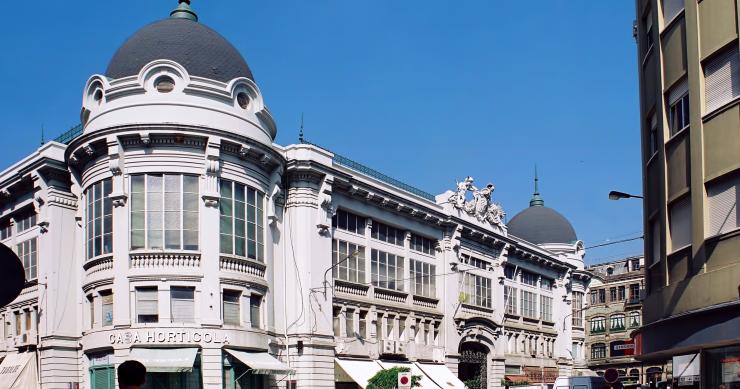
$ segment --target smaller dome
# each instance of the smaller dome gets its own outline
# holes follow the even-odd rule
[[[523,239],[534,244],[563,243],[571,244],[578,240],[574,229],[569,221],[561,214],[551,208],[539,205],[534,205],[522,211],[512,218],[507,225],[509,234]]]
[[[544,206],[544,202],[538,190],[538,178],[536,168],[535,169],[535,188],[532,199],[530,201],[530,207],[522,211],[516,215],[507,223],[508,234],[518,237],[535,244],[561,243],[572,244],[578,240],[574,229],[570,222],[561,214],[553,209]]]

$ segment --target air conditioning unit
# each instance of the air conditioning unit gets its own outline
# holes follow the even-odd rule
[[[381,346],[382,346],[381,353],[384,354],[394,354],[396,350],[395,349],[395,344],[396,342],[392,340],[383,340]]]
[[[395,351],[396,349],[396,354],[406,354],[406,343],[401,341],[397,341],[396,344]]]

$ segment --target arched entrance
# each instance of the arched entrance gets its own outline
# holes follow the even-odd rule
[[[458,376],[465,384],[470,389],[485,389],[487,386],[487,369],[488,371],[487,357],[489,350],[487,347],[479,343],[474,343],[468,342],[462,344],[460,348],[460,360],[458,370]]]

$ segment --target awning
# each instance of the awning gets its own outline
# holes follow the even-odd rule
[[[148,372],[166,372],[170,373],[185,372],[191,372],[193,367],[198,350],[197,348],[164,348],[160,349],[152,348],[133,348],[129,355],[129,359],[136,360],[144,364]]]
[[[523,374],[506,374],[504,378],[508,381],[511,382],[517,382],[526,381],[528,380],[528,376]]]
[[[294,370],[282,362],[265,352],[249,352],[227,349],[223,349],[227,352],[250,368],[252,373],[257,374],[293,374]]]
[[[417,361],[416,365],[431,379],[439,386],[444,389],[466,389],[464,384],[445,364],[436,364],[418,363]]]
[[[389,369],[395,367],[405,367],[410,369],[412,375],[417,376],[421,376],[421,379],[418,381],[420,385],[419,388],[426,389],[440,389],[440,387],[420,369],[415,364],[411,363],[394,362],[378,361],[384,369]]]
[[[363,389],[367,387],[369,379],[373,377],[376,373],[382,369],[381,365],[374,361],[341,359],[335,358],[335,362],[343,371],[348,376],[358,385]]]
[[[0,365],[0,389],[29,389],[38,388],[38,383],[35,353],[29,352],[17,354],[7,354]]]

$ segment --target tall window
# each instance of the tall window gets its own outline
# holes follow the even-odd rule
[[[537,286],[537,281],[538,277],[536,274],[526,271],[522,271],[521,274],[521,282],[526,285],[535,286]]]
[[[639,300],[640,292],[640,285],[638,284],[631,284],[629,285],[630,291],[630,300],[633,301],[637,301]]]
[[[102,317],[102,326],[109,326],[113,325],[113,295],[111,290],[108,290],[100,292],[102,303],[101,309]]]
[[[364,233],[366,222],[365,218],[346,211],[339,209],[335,214],[332,219],[332,226],[335,228],[354,233],[364,235]]]
[[[591,333],[600,333],[605,331],[606,327],[606,318],[604,317],[595,317],[590,320],[590,329]]]
[[[599,289],[598,292],[598,302],[599,304],[603,304],[606,303],[606,290],[604,289]]]
[[[158,291],[157,287],[140,287],[136,289],[136,307],[137,323],[154,323],[158,322]]]
[[[9,218],[4,219],[0,224],[0,240],[4,240],[10,238],[12,235],[12,226]]]
[[[521,290],[521,310],[522,316],[529,318],[536,318],[536,299],[537,295],[534,293],[525,290]]]
[[[261,328],[261,314],[262,295],[252,294],[250,297],[250,319],[252,328]]]
[[[509,286],[504,286],[505,312],[510,315],[518,315],[517,301],[518,299],[517,293],[517,289],[513,287]]]
[[[26,211],[20,215],[16,219],[16,232],[19,233],[29,229],[33,227],[37,224],[37,217],[35,211],[32,209]]]
[[[612,302],[617,301],[617,289],[616,287],[612,287],[609,289],[610,295],[610,301]]]
[[[510,280],[514,280],[515,275],[515,271],[514,267],[508,265],[504,267],[504,274],[505,278]]]
[[[146,174],[131,176],[131,249],[171,249],[198,250],[198,176],[171,174]]]
[[[334,239],[332,242],[332,264],[340,263],[333,269],[333,278],[352,282],[365,283],[365,247],[340,240]]]
[[[171,314],[171,321],[177,323],[191,323],[195,321],[194,306],[194,295],[195,287],[187,287],[173,286],[170,290]]]
[[[223,316],[224,324],[233,325],[240,325],[240,300],[241,294],[239,291],[227,290],[223,290]]]
[[[374,286],[390,289],[403,290],[404,268],[403,263],[405,258],[374,249],[371,249],[371,281]]]
[[[656,218],[649,222],[650,230],[650,243],[651,247],[650,256],[650,264],[653,264],[659,262],[661,258],[661,235],[660,222]]]
[[[400,246],[404,246],[405,235],[405,231],[394,227],[389,226],[385,224],[374,221],[372,225],[371,232],[371,237],[375,239],[396,245]]]
[[[540,295],[540,317],[542,321],[552,322],[552,314],[553,298],[548,296]]]
[[[36,280],[37,276],[37,238],[32,238],[17,245],[17,254],[23,264],[25,272],[26,281]]]
[[[706,185],[707,195],[707,207],[709,223],[706,233],[706,237],[728,233],[737,229],[740,225],[740,213],[737,209],[737,201],[740,196],[740,175],[736,174],[725,179],[713,181]]]
[[[671,135],[675,134],[689,126],[690,119],[689,102],[689,94],[687,92],[675,100],[670,102],[669,111],[669,120]]]
[[[629,319],[630,327],[638,327],[640,326],[641,316],[639,311],[631,311],[629,315],[630,321]]]
[[[591,358],[594,359],[601,359],[606,358],[606,348],[605,344],[601,343],[596,343],[598,344],[593,344],[591,347]]]
[[[583,327],[583,299],[584,293],[580,292],[573,292],[572,295],[573,296],[572,303],[572,325],[575,327]]]
[[[691,232],[692,228],[691,221],[691,211],[690,196],[684,196],[683,198],[674,202],[669,208],[669,225],[671,241],[671,248],[674,251],[691,244]]]
[[[264,197],[263,193],[253,188],[232,181],[220,180],[220,252],[224,254],[230,254],[242,256],[262,262],[264,258],[264,242],[263,209]]]
[[[684,9],[684,0],[663,0],[662,2],[664,23],[667,25],[670,21],[678,15],[678,13]]]
[[[659,139],[658,132],[657,117],[655,113],[653,112],[650,117],[648,122],[649,126],[649,138],[648,145],[650,153],[648,154],[651,156],[655,154],[659,149]]]
[[[644,52],[643,55],[647,55],[651,50],[654,44],[654,40],[653,16],[652,10],[647,10],[642,20],[644,32],[644,43],[643,48]]]
[[[542,277],[540,283],[541,281],[541,287],[542,289],[551,291],[552,289],[553,284],[553,280],[546,278]]]
[[[490,263],[488,261],[467,255],[468,254],[462,254],[461,258],[461,262],[477,268],[484,269],[484,270],[489,268],[490,267]]]
[[[434,255],[435,245],[436,247],[436,241],[419,235],[411,234],[410,249],[416,251],[424,253],[430,255]]]
[[[621,301],[625,300],[626,289],[624,285],[617,287],[617,297],[619,301]]]
[[[491,291],[492,293],[491,284],[491,279],[473,274],[468,273],[464,273],[463,285],[463,289],[466,296],[466,303],[477,306],[487,308],[491,308],[492,304]]]
[[[740,55],[738,45],[732,45],[715,57],[708,60],[704,68],[706,113],[709,113],[721,107],[740,95]]]
[[[355,313],[354,309],[348,308],[345,312],[345,329],[346,337],[355,337],[354,321],[354,313]]]
[[[436,296],[436,266],[420,261],[411,259],[410,262],[411,292],[413,294],[432,298]]]
[[[623,330],[626,328],[625,325],[625,316],[622,314],[617,314],[610,316],[610,330]]]
[[[85,193],[86,202],[87,258],[91,258],[100,255],[112,253],[112,201],[109,197],[112,191],[112,184],[111,179],[106,179],[88,187]]]

